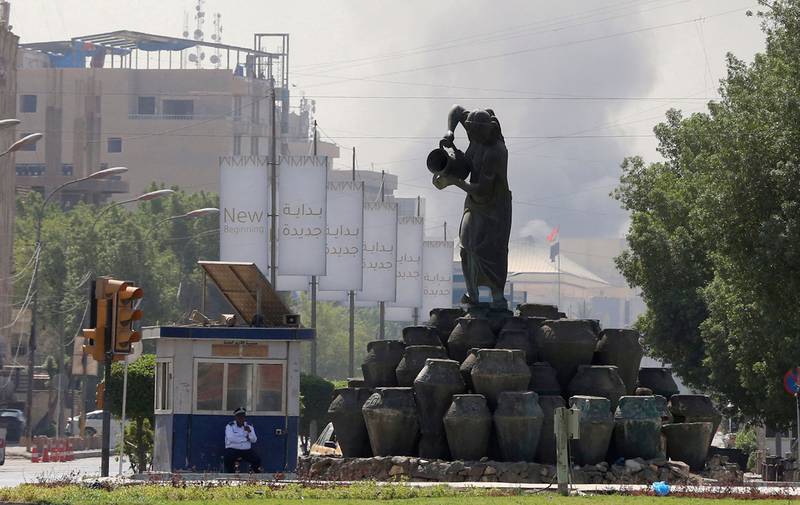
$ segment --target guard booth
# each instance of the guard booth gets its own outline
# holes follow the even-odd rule
[[[198,314],[196,325],[151,327],[143,329],[143,338],[155,340],[156,351],[155,422],[153,468],[157,472],[223,472],[224,434],[226,425],[233,420],[232,410],[243,406],[247,411],[247,421],[254,426],[258,441],[252,446],[260,455],[264,472],[293,472],[296,466],[298,442],[299,400],[301,342],[315,338],[314,329],[299,328],[297,316],[292,315],[254,263],[214,262],[200,261],[205,277],[214,283],[236,312],[238,324],[233,325],[230,317],[213,322]]]

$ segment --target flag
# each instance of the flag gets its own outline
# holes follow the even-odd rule
[[[556,257],[559,255],[560,251],[560,242],[556,242],[550,245],[550,257],[551,261],[555,261]]]
[[[559,226],[557,224],[557,226],[553,228],[549,234],[548,233],[547,240],[549,242],[553,242],[556,238],[558,235],[559,230]]]

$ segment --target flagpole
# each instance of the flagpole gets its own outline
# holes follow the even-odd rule
[[[379,305],[379,340],[385,340],[385,302],[380,300]],[[386,171],[382,170],[381,178],[380,195],[380,201],[383,202],[385,201],[385,185],[384,187],[385,179],[385,172]]]
[[[348,350],[348,367],[349,377],[353,377],[355,373],[354,355],[355,341],[355,290],[349,290],[349,327]],[[352,147],[352,181],[355,182],[356,178],[356,148]],[[363,186],[362,188],[362,217],[363,215]],[[362,223],[362,234],[363,232],[363,221]]]

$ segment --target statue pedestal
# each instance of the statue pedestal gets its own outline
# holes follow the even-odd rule
[[[471,305],[461,305],[467,311],[467,317],[488,319],[493,330],[498,331],[503,325],[506,319],[514,315],[513,311],[506,308],[493,307],[491,303],[487,302],[481,302]]]

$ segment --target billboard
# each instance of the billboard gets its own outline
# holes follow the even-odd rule
[[[399,217],[398,222],[397,267],[396,277],[397,281],[396,294],[396,300],[391,306],[412,308],[422,306],[422,256],[424,232],[424,219],[420,217]]]
[[[220,174],[220,261],[229,261],[253,262],[268,279],[269,277],[269,158],[265,156],[223,156],[219,158]]]
[[[326,275],[319,278],[319,289],[327,291],[362,290],[362,282],[364,207],[363,181],[344,181],[342,182],[328,182],[327,187],[326,270]]]
[[[448,308],[453,306],[452,294],[453,286],[453,261],[454,241],[423,241],[423,274],[422,278],[423,284],[422,309],[420,316],[420,321],[427,321],[431,308]]]
[[[398,218],[397,204],[393,202],[364,203],[363,252],[363,283],[362,290],[357,293],[358,301],[390,302],[395,300],[396,292],[397,229]]]
[[[326,241],[327,157],[317,156],[281,156],[278,168],[278,226],[277,230],[278,254],[278,272],[281,276],[288,275],[324,275],[326,270]]]

